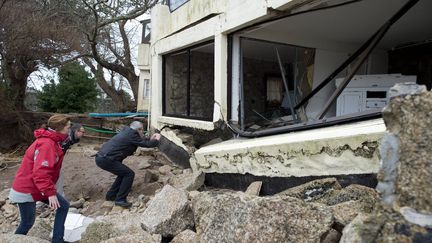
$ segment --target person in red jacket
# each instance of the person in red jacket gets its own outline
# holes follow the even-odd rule
[[[70,126],[69,118],[63,115],[54,115],[47,121],[47,128],[40,128],[34,132],[36,139],[27,150],[20,166],[17,172],[8,198],[13,202],[18,204],[21,221],[14,234],[27,234],[35,222],[36,210],[36,202],[41,201],[49,204],[50,207],[56,210],[53,232],[52,242],[63,242],[64,230],[64,225],[69,207],[69,202],[58,193],[55,186],[59,176],[64,154],[60,143],[67,138]]]

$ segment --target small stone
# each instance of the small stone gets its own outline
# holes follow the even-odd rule
[[[183,170],[183,174],[192,174],[193,172],[191,168],[188,168]]]
[[[155,182],[158,181],[159,177],[158,174],[151,170],[146,170],[141,178],[141,180],[145,183]]]
[[[141,161],[138,165],[138,169],[143,170],[143,169],[147,169],[147,168],[151,167],[151,164],[146,160]]]
[[[141,189],[141,193],[145,195],[154,195],[157,190],[162,188],[162,184],[161,184],[158,182],[153,182],[155,183],[150,183],[143,185]]]
[[[256,181],[252,183],[248,186],[248,187],[245,193],[251,195],[259,196],[260,191],[262,186],[262,181]]]
[[[171,166],[167,165],[164,165],[162,166],[158,169],[161,174],[167,174],[171,172],[173,168]]]
[[[196,237],[196,233],[193,231],[188,229],[184,231],[183,231],[179,234],[175,236],[171,242],[172,243],[191,243],[198,242],[197,238]]]
[[[81,198],[78,200],[70,203],[70,207],[73,208],[82,208],[85,202],[86,202],[84,198]]]
[[[325,237],[321,242],[322,243],[338,243],[342,235],[341,233],[333,229],[330,229],[330,230]]]
[[[3,214],[6,218],[11,218],[17,216],[19,212],[17,207],[11,204],[5,204],[4,206],[3,204],[2,210],[4,211]]]
[[[114,203],[110,201],[104,201],[102,205],[100,206],[103,208],[110,208],[111,209],[114,205]]]
[[[0,192],[0,207],[4,205],[8,199],[8,194],[9,196],[10,189],[8,188],[9,189],[4,189],[4,190]]]
[[[114,206],[111,211],[110,214],[118,214],[123,212],[124,208],[119,206]]]

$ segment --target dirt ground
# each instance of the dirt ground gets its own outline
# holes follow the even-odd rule
[[[73,201],[81,198],[85,198],[90,201],[94,201],[105,198],[105,193],[114,180],[116,176],[97,167],[93,156],[97,153],[97,149],[101,145],[96,143],[82,143],[73,146],[66,154],[63,163],[63,171],[65,175],[65,184],[64,188],[65,194],[68,200]],[[130,156],[123,162],[135,172],[135,179],[130,196],[136,196],[140,194],[140,189],[145,183],[142,179],[146,171],[137,169],[139,164],[142,160],[148,160],[149,156],[153,157],[157,161],[163,164],[170,163],[159,153],[152,150],[147,153],[145,157],[141,156]],[[7,164],[13,168],[4,169],[0,169],[0,189],[10,188],[19,165],[20,157],[14,157],[17,162]]]

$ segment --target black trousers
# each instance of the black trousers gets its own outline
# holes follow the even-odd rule
[[[119,201],[120,200],[126,200],[127,197],[131,189],[135,175],[134,171],[122,163],[122,161],[115,161],[108,159],[104,157],[97,156],[95,160],[98,167],[102,169],[110,172],[113,174],[118,175],[111,187],[108,191],[106,195],[106,199]]]

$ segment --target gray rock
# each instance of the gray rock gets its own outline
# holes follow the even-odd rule
[[[45,240],[35,237],[23,235],[19,235],[13,234],[7,233],[9,234],[0,234],[0,242],[5,243],[49,243],[50,241]]]
[[[180,174],[170,178],[168,181],[168,185],[169,184],[176,188],[188,191],[192,191],[197,190],[202,186],[204,185],[205,175],[202,171],[190,174]]]
[[[337,243],[339,242],[342,235],[342,234],[337,231],[333,229],[329,229],[331,230],[329,231],[321,242],[322,243]]]
[[[193,173],[193,170],[190,168],[186,168],[188,169],[183,169],[182,173],[185,174],[189,174]]]
[[[82,208],[84,204],[87,201],[83,198],[81,198],[78,200],[70,203],[70,207],[73,208]]]
[[[4,217],[8,219],[13,220],[17,219],[19,215],[19,211],[17,206],[12,204],[6,203],[1,208]]]
[[[373,217],[369,215],[365,214],[359,214],[354,220],[343,229],[342,236],[339,243],[362,243],[371,242],[375,239],[382,224],[382,219],[378,221],[373,223]],[[371,222],[369,224],[364,222]]]
[[[306,203],[299,199],[286,196],[258,197],[245,194],[240,192],[234,193],[222,193],[214,192],[202,192],[192,198],[193,209],[198,239],[202,242],[319,242],[321,238],[329,231],[333,222],[333,217],[331,211],[327,206],[320,204]]]
[[[146,169],[152,166],[147,160],[145,160],[141,161],[138,165],[138,169],[142,170],[145,169]]]
[[[335,219],[335,223],[339,224],[341,226],[345,226],[351,222],[359,213],[370,213],[371,211],[369,207],[369,205],[364,205],[364,203],[360,200],[356,200],[358,201],[349,201],[338,204],[331,206],[330,207],[333,213]]]
[[[432,141],[432,129],[430,129],[430,122],[432,118],[432,92],[423,92],[423,93],[392,98],[388,105],[383,112],[383,117],[388,131],[398,137],[400,146],[398,151],[393,151],[399,153],[399,160],[396,171],[397,175],[395,180],[395,193],[397,196],[396,204],[401,207],[409,207],[414,209],[419,212],[428,213],[432,213],[432,159],[432,151],[430,148],[430,141]],[[386,178],[378,177],[379,182],[386,182]],[[389,162],[383,161],[383,165]],[[386,171],[382,173],[392,173]],[[384,167],[383,170],[389,170]]]
[[[399,83],[390,88],[389,93],[389,97],[391,98],[400,96],[411,95],[420,94],[426,92],[427,92],[426,86],[422,85],[417,85],[416,83],[410,82],[407,82],[403,83]]]
[[[246,194],[251,195],[259,196],[260,191],[262,186],[262,181],[256,181],[252,183],[251,183],[248,187],[245,192]]]
[[[141,193],[148,196],[154,195],[156,191],[162,188],[164,186],[160,183],[158,182],[154,182],[152,183],[144,184],[141,188],[140,194]]]
[[[145,234],[144,230],[142,229],[141,224],[142,215],[138,213],[128,213],[126,214],[119,214],[103,216],[99,217],[88,226],[85,232],[82,236],[81,242],[87,243],[94,242],[99,242],[120,236],[141,234]]]
[[[193,227],[194,224],[193,219],[193,215],[188,200],[187,192],[182,190],[177,189],[167,184],[149,203],[149,204],[142,216],[142,225],[145,230],[153,234],[160,234],[165,237],[170,236],[174,236],[186,229]]]
[[[161,174],[167,174],[171,172],[173,168],[171,166],[167,165],[162,165],[164,166],[159,167],[159,169],[158,169]]]
[[[158,181],[159,177],[158,174],[150,170],[146,170],[141,178],[141,180],[145,183],[149,183]]]
[[[95,221],[88,226],[86,230],[81,236],[81,243],[98,243],[120,235],[122,234],[119,231],[115,229],[112,223],[101,222],[99,221]]]
[[[364,209],[371,212],[375,205],[378,200],[378,193],[372,188],[367,187],[361,185],[353,184],[346,187],[341,190],[337,191],[330,196],[320,201],[330,206],[345,202],[361,200],[363,205],[366,207],[369,207],[369,209],[366,208]]]
[[[398,212],[386,206],[382,206],[378,211],[368,215],[360,214],[348,225],[344,228],[342,237],[340,242],[343,243],[384,242],[429,242],[432,238],[432,228],[428,227],[422,227],[411,223],[405,220],[403,216]]]
[[[159,243],[163,240],[162,239],[161,235],[152,235],[144,231],[142,233],[129,235],[125,235],[119,236],[103,241],[103,243],[143,243],[141,242],[150,243]]]
[[[293,197],[301,199],[307,202],[320,202],[326,198],[331,196],[336,192],[342,188],[335,178],[326,178],[324,179],[320,179],[309,182],[296,187],[290,188],[277,194],[277,195],[281,195]]]
[[[4,189],[4,190],[0,192],[0,207],[4,205],[8,199],[8,194],[9,196],[10,189],[8,188],[9,189]]]
[[[27,235],[30,236],[37,237],[45,240],[50,241],[51,239],[50,235],[53,228],[51,222],[47,219],[37,218],[39,219],[36,219],[35,223],[28,233]]]
[[[176,236],[175,236],[171,242],[172,243],[193,243],[198,242],[197,238],[196,237],[196,232],[193,231],[188,229],[182,232]]]

